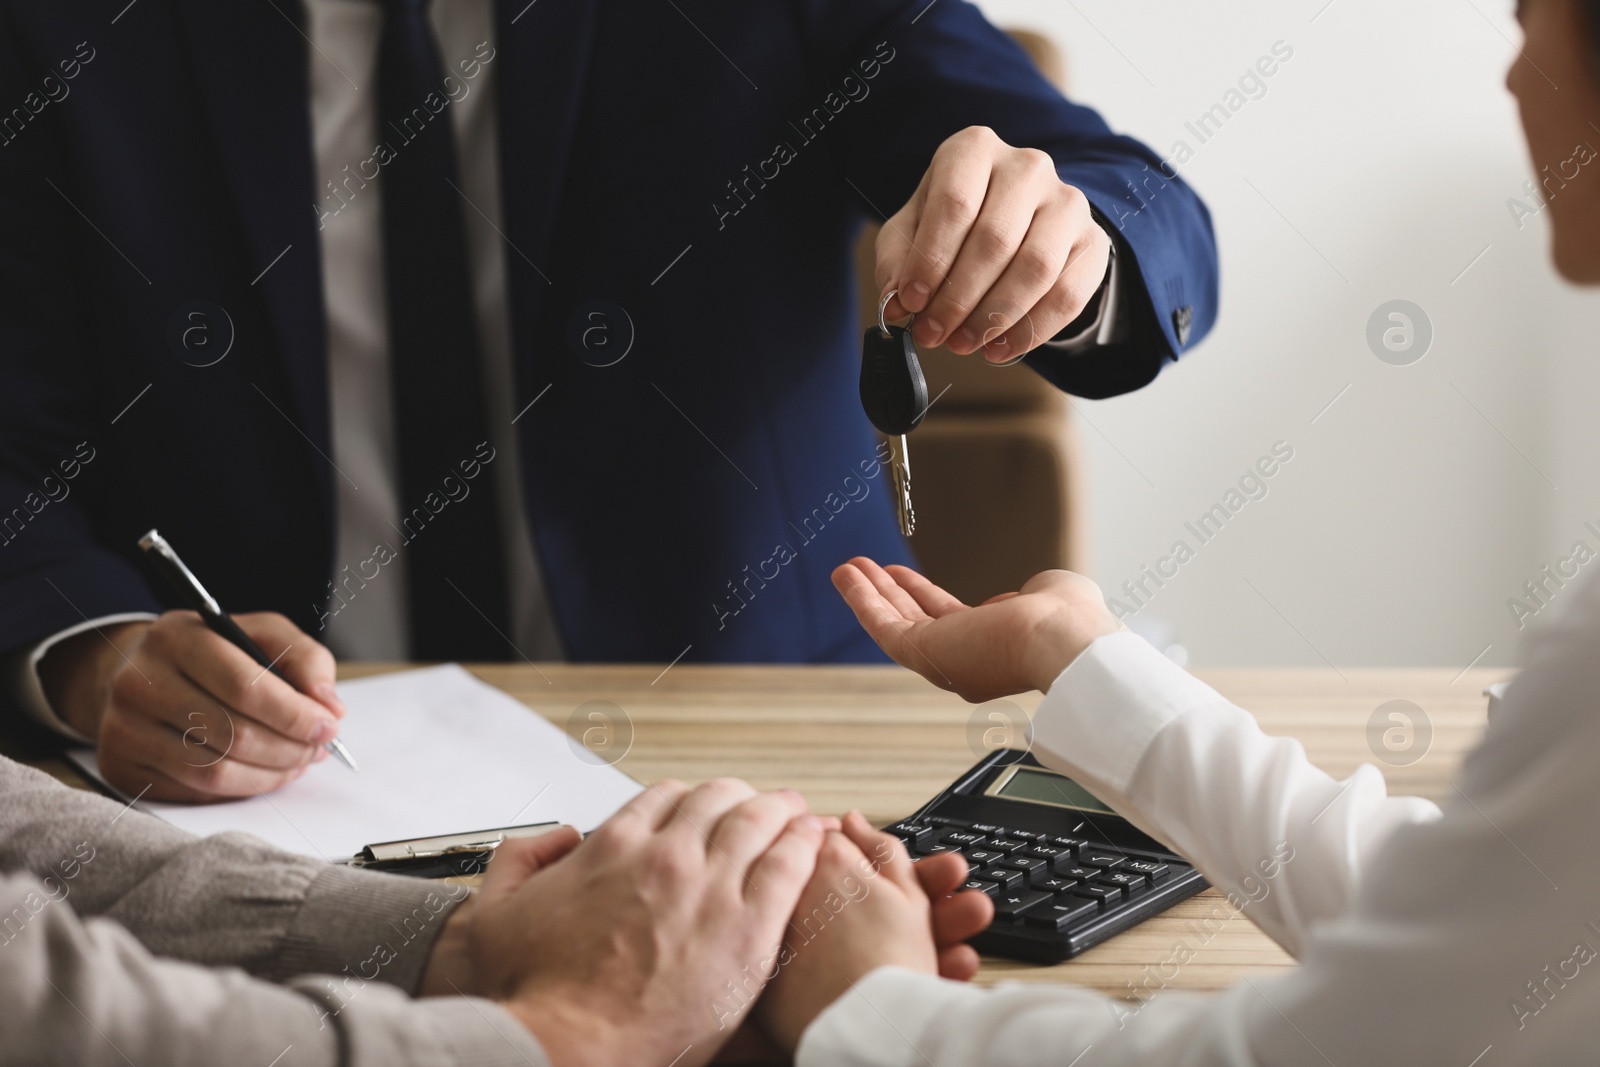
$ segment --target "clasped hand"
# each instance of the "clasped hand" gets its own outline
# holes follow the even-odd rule
[[[965,860],[946,854],[913,865],[897,839],[873,831],[857,813],[841,823],[809,815],[799,794],[788,791],[759,794],[744,782],[720,778],[693,789],[671,780],[650,787],[585,840],[569,827],[535,839],[505,842],[490,865],[482,890],[450,915],[422,978],[422,994],[475,994],[497,999],[541,1042],[555,1067],[667,1064],[689,1067],[710,1062],[740,1031],[772,977],[802,967],[808,977],[779,980],[786,997],[761,999],[767,1030],[790,1051],[810,1019],[837,995],[820,976],[834,976],[879,953],[862,938],[869,929],[902,960],[959,979],[976,971],[977,955],[961,942],[986,926],[993,908],[983,894],[952,894],[966,876]]]

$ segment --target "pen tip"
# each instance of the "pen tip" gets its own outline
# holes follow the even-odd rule
[[[326,747],[331,751],[354,772],[360,773],[360,769],[347,747],[336,737],[327,743]]]

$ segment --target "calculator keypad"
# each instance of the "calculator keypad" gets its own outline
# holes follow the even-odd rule
[[[962,888],[985,892],[995,901],[995,926],[1025,926],[1043,936],[1063,936],[1120,908],[1137,906],[1145,894],[1173,879],[1191,873],[1186,865],[1141,855],[1128,855],[1111,846],[1081,838],[1052,835],[954,819],[935,817],[898,823],[888,827],[918,857],[958,851],[970,864],[969,878]]]

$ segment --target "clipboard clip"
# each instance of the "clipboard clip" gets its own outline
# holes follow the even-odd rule
[[[392,841],[367,845],[349,860],[350,867],[423,877],[438,877],[479,873],[498,847],[508,840],[541,836],[561,826],[560,821],[548,822],[467,832],[458,834]]]

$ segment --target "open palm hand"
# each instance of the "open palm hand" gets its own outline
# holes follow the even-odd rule
[[[1047,690],[1057,675],[1098,637],[1122,628],[1106,606],[1098,587],[1088,579],[1065,570],[1044,571],[1031,578],[1018,591],[1001,594],[975,607],[965,604],[917,572],[902,566],[881,567],[871,559],[856,557],[833,571],[833,582],[868,633],[891,658],[941,687],[976,703],[1032,689]]]

